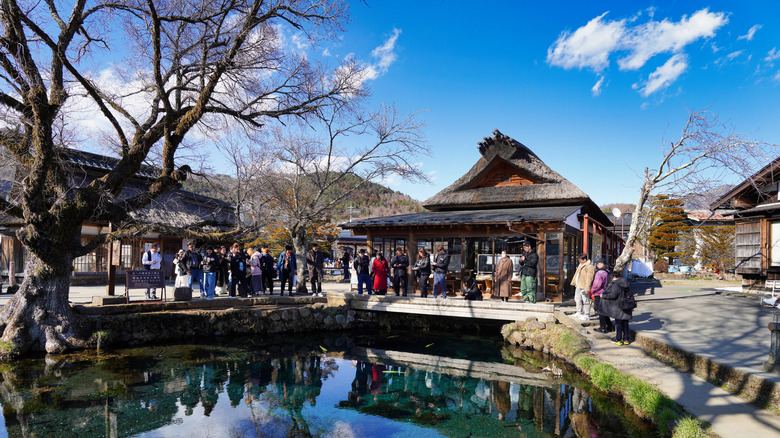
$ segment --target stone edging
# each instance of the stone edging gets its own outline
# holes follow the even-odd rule
[[[780,409],[780,384],[775,383],[754,374],[725,365],[701,355],[686,351],[643,334],[631,331],[635,336],[635,342],[647,353],[683,372],[696,374],[711,383],[738,395],[761,407],[767,406],[776,409]]]

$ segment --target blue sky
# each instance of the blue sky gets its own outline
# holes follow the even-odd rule
[[[629,2],[516,2],[404,1],[382,2],[351,2],[351,20],[338,40],[316,48],[318,55],[333,59],[354,56],[373,68],[376,76],[370,83],[374,102],[393,102],[404,111],[427,110],[422,116],[433,155],[421,163],[433,181],[429,184],[411,184],[398,180],[386,181],[393,188],[423,201],[456,180],[478,160],[477,143],[497,129],[526,145],[551,167],[585,191],[598,204],[636,201],[643,168],[660,162],[661,142],[676,140],[690,110],[707,107],[751,138],[780,144],[780,4],[769,2],[677,2],[655,3]]]

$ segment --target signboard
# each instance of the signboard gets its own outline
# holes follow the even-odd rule
[[[136,289],[159,288],[165,289],[165,282],[163,270],[138,270],[136,271],[126,271],[126,289]]]
[[[121,261],[121,246],[122,248],[121,240],[111,241],[111,252],[112,250],[111,264],[114,266],[119,266]]]

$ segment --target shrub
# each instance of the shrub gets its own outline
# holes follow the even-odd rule
[[[656,262],[655,263],[653,267],[654,271],[654,272],[658,272],[665,273],[668,271],[669,263],[665,260],[661,259]]]

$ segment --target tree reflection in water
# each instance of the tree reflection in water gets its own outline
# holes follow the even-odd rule
[[[378,357],[370,359],[350,339],[331,344],[321,340],[301,346],[291,341],[283,345],[255,345],[248,348],[219,345],[174,346],[123,350],[108,354],[86,353],[6,364],[1,367],[0,397],[8,436],[169,436],[298,437],[321,436],[384,436],[405,434],[411,436],[591,436],[595,432],[651,436],[654,431],[622,413],[622,405],[605,397],[573,386],[568,382],[512,377],[503,378],[467,377],[473,370],[444,369]],[[433,355],[418,356],[435,363],[446,358]],[[325,355],[318,346],[328,345]]]

